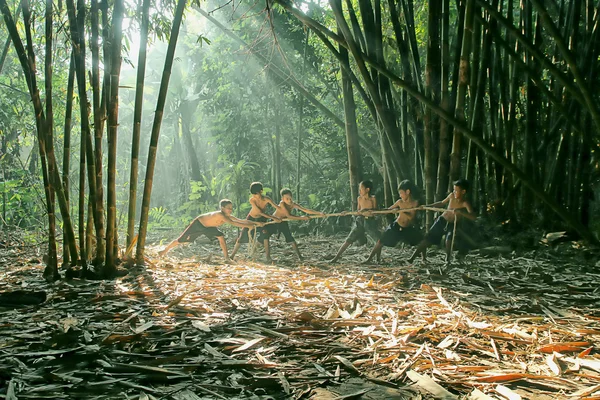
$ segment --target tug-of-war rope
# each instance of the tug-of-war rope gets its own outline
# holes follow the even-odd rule
[[[309,219],[350,216],[360,216],[369,217],[377,215],[396,214],[413,211],[426,211],[439,212],[454,211],[444,208],[442,208],[423,206],[403,209],[399,208],[380,210],[354,211],[345,211],[336,213],[309,215],[305,216]],[[250,257],[252,257],[256,248],[257,240],[256,241],[258,227],[249,232],[250,242],[248,246],[248,252]],[[457,224],[457,219],[455,216],[453,224],[453,233],[450,251],[452,252],[454,248]],[[263,226],[289,221],[298,221],[297,219],[284,218],[267,222]]]

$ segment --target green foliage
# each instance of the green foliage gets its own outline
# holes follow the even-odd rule
[[[11,174],[12,179],[0,182],[0,195],[1,197],[0,212],[5,213],[4,219],[7,224],[24,228],[28,228],[37,226],[44,215],[43,202],[39,201],[38,182],[33,183],[27,171],[19,170],[13,170]]]

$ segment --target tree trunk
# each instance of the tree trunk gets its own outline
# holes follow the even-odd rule
[[[6,1],[7,0],[0,0],[0,10],[4,17],[6,27],[10,35],[24,73],[32,100],[33,105],[36,118],[36,129],[38,141],[38,147],[42,168],[42,174],[46,191],[46,200],[48,205],[50,198],[49,194],[50,182],[52,178],[64,224],[64,229],[73,238],[73,234],[72,227],[68,208],[56,166],[56,161],[54,157],[54,153],[51,153],[48,162],[52,164],[55,173],[53,177],[48,177],[48,169],[46,165],[45,142],[45,116],[36,82],[35,69],[35,60],[31,51],[29,59],[24,47]],[[31,43],[31,33],[29,29],[29,15],[28,2],[23,3],[24,22],[27,30],[28,42],[28,48],[33,50]],[[47,279],[56,279],[57,265],[48,271]],[[71,256],[74,260],[77,256],[77,250],[74,245],[70,247]]]
[[[100,60],[98,38],[99,40],[98,0],[92,0],[90,10],[90,19],[91,31],[90,46],[92,57],[92,68],[91,81],[93,101],[92,107],[94,124],[94,156],[96,191],[96,208],[97,212],[96,229],[96,236],[97,238],[94,259],[94,265],[101,265],[105,258],[104,225],[103,179],[103,172],[102,168],[103,160],[103,151],[102,153],[104,124],[106,113],[105,105],[102,105],[101,97],[106,95],[106,93],[101,93],[99,64]],[[104,68],[110,71],[110,60],[105,53]],[[105,71],[104,81],[104,85],[108,84]],[[108,37],[104,36],[103,41],[111,41]],[[107,10],[103,10],[103,14],[107,14]],[[108,26],[103,26],[105,32]],[[90,254],[93,249],[87,249]]]
[[[49,159],[55,158],[54,151],[54,137],[53,133],[54,127],[52,86],[52,78],[53,72],[52,68],[53,54],[53,0],[46,0],[45,17],[45,63],[44,68],[45,98],[45,125],[44,130],[46,135],[45,140],[46,151]],[[53,272],[54,276],[58,276],[58,265],[56,236],[55,197],[52,178],[58,173],[55,163],[49,162],[48,164],[49,186],[49,204],[47,204],[49,224],[48,228],[49,230],[48,267],[57,270]],[[33,50],[32,46],[29,51],[32,60],[34,56]],[[28,37],[28,47],[31,45]],[[29,35],[29,26],[26,31]]]
[[[128,217],[126,246],[128,249],[133,241],[135,233],[135,222],[137,195],[140,138],[144,88],[148,37],[150,0],[143,0],[140,11],[141,17],[140,45],[139,50],[136,85],[133,126],[132,139],[131,162],[129,186]]]
[[[2,72],[3,68],[8,52],[10,48],[11,41],[11,37],[10,34],[7,38],[3,47],[2,53],[0,56],[0,75]],[[20,2],[19,5],[16,11],[15,16],[15,22],[19,21],[18,20],[18,17],[21,12],[22,8],[22,4]]]
[[[120,72],[121,67],[122,27],[124,8],[123,0],[115,0],[112,18],[112,25],[111,46],[112,52],[110,60],[111,73],[110,76],[110,91],[108,113],[108,143],[107,186],[106,257],[102,275],[106,277],[111,277],[115,275],[116,269],[116,254],[115,250],[118,246],[116,239],[116,168],[117,146],[118,122],[118,109],[119,101],[118,97]]]
[[[462,43],[458,84],[457,99],[455,110],[455,116],[460,121],[465,121],[465,108],[467,87],[469,83],[469,68],[472,39],[473,23],[474,18],[473,16],[474,0],[466,0],[465,23],[465,28]],[[453,181],[459,178],[461,171],[461,156],[462,148],[460,132],[454,130],[452,149],[450,164],[450,180]]]
[[[87,208],[85,200],[86,174],[86,141],[82,134],[80,142],[80,149],[79,182],[78,205],[78,231],[79,237],[80,257],[83,269],[87,269],[88,253],[92,250],[87,247],[86,234],[86,221],[85,217]]]
[[[428,36],[427,57],[425,79],[425,94],[429,97],[431,101],[437,104],[439,103],[440,82],[439,69],[441,64],[439,30],[441,16],[442,0],[432,0],[429,2],[428,17]],[[435,173],[437,172],[434,165],[434,156],[435,152],[434,144],[437,137],[436,133],[437,129],[437,118],[430,108],[426,108],[425,112],[424,149],[424,158],[425,163],[424,167],[425,179],[425,201],[428,205],[434,202],[435,188]],[[426,212],[426,227],[431,225],[433,216],[431,212]]]
[[[351,201],[353,211],[357,209],[358,186],[362,178],[362,171],[360,149],[358,139],[358,129],[356,121],[356,108],[352,84],[348,72],[350,68],[348,51],[344,47],[340,46],[339,51],[342,68],[341,74],[345,121],[345,126],[346,146],[348,157],[349,185],[350,185]],[[341,6],[341,0],[337,0]]]
[[[449,86],[450,72],[449,74],[450,60],[449,31],[450,27],[449,23],[450,5],[450,0],[442,0],[441,31],[441,74],[440,78],[441,86],[441,107],[448,112],[450,112],[450,99]],[[440,119],[440,132],[439,137],[437,183],[435,198],[436,201],[442,200],[446,194],[448,186],[449,138],[450,128],[448,123],[444,119]]]
[[[136,263],[140,265],[144,263],[144,254],[151,194],[158,142],[163,115],[174,56],[184,9],[185,9],[186,0],[178,0],[175,13],[164,66],[151,135],[149,149],[143,196],[138,239],[136,251]]]
[[[281,173],[281,103],[274,103],[274,134],[273,162],[274,180],[274,184],[272,198],[273,196],[274,201],[279,202],[280,198],[279,192],[282,188]],[[278,92],[278,97],[282,95]]]
[[[297,157],[296,168],[297,172],[296,177],[296,191],[295,195],[297,203],[301,201],[300,187],[301,179],[301,165],[302,143],[303,132],[304,128],[303,124],[304,112],[304,96],[299,96],[298,118],[297,129]],[[310,29],[306,28],[306,32],[303,56],[303,64],[300,79],[300,84],[304,85],[304,76],[306,68],[307,58],[307,50],[309,46],[309,41]]]
[[[190,123],[192,117],[197,106],[197,103],[193,103],[185,100],[181,102],[180,107],[181,125],[182,135],[185,145],[191,168],[191,179],[194,181],[202,181],[202,174],[199,161],[194,146],[191,134]]]
[[[579,89],[584,101],[584,103],[593,120],[597,130],[600,130],[600,113],[589,89],[590,84],[581,74],[577,65],[576,59],[570,50],[552,21],[546,9],[539,0],[530,0],[541,18],[541,22],[546,30],[555,41],[574,78],[575,84]],[[580,12],[577,9],[576,13]]]
[[[63,145],[63,175],[62,180],[65,196],[67,203],[67,207],[69,207],[70,187],[70,168],[71,138],[72,111],[73,103],[74,82],[75,68],[74,59],[71,54],[70,60],[65,111],[65,119],[63,136],[64,140]],[[68,250],[69,246],[75,246],[75,237],[70,236],[66,229],[63,234],[63,261],[64,265],[69,265],[70,258]],[[73,262],[77,262],[77,258],[73,258]]]
[[[83,35],[83,27],[85,6],[82,0],[78,0],[77,9],[78,11],[76,16],[74,0],[67,0],[67,6],[72,43],[72,47],[75,60],[76,77],[78,86],[81,132],[81,140],[85,142],[85,156],[87,169],[89,192],[89,198],[92,203],[93,216],[96,227],[97,246],[100,246],[103,239],[99,234],[98,227],[100,220],[96,206],[96,171],[90,129],[88,104],[86,87],[85,60],[85,43]],[[83,261],[84,268],[87,264]]]

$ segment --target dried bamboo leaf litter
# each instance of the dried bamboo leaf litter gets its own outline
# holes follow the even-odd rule
[[[406,265],[400,261],[409,250],[386,249],[385,257],[396,261],[382,265],[357,265],[366,248],[351,248],[343,258],[348,263],[331,266],[317,260],[297,265],[286,259],[286,247],[274,241],[274,253],[280,252],[279,266],[241,260],[235,265],[208,264],[189,258],[150,259],[150,266],[132,269],[130,275],[115,281],[60,281],[52,287],[39,280],[41,265],[30,262],[25,250],[13,249],[3,256],[1,290],[44,290],[49,297],[43,304],[16,309],[2,308],[0,323],[0,394],[7,398],[171,398],[175,399],[246,398],[497,398],[598,398],[600,394],[600,319],[597,283],[600,274],[576,261],[530,254],[508,259],[469,256],[464,264],[440,273],[441,261],[434,255],[428,265]],[[302,252],[319,258],[338,242],[304,239]]]

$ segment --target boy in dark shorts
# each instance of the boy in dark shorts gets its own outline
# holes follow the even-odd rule
[[[273,215],[277,218],[291,220],[308,220],[308,216],[296,216],[292,214],[293,209],[297,209],[307,214],[318,215],[323,216],[323,213],[302,207],[293,201],[292,192],[290,189],[285,188],[280,191],[281,201],[278,208]],[[262,228],[263,236],[264,240],[263,240],[267,262],[271,263],[269,239],[273,234],[281,233],[284,235],[286,242],[291,244],[297,255],[299,260],[303,261],[297,245],[292,235],[287,221],[283,221],[278,223],[268,224]]]
[[[447,196],[444,200],[429,205],[429,207],[439,207],[448,203],[448,208],[442,215],[437,218],[424,238],[408,261],[413,262],[416,257],[422,253],[425,255],[427,247],[433,244],[439,244],[443,237],[445,241],[446,257],[446,263],[449,265],[451,261],[451,255],[454,225],[455,219],[457,224],[457,237],[461,230],[465,230],[466,226],[472,226],[468,222],[476,220],[476,216],[470,204],[466,199],[466,195],[469,188],[469,182],[464,179],[459,179],[453,183],[453,192]],[[464,256],[469,249],[469,244],[458,237],[455,240],[455,246],[459,251],[459,256]]]
[[[415,188],[411,181],[407,180],[403,180],[399,185],[398,190],[400,199],[387,209],[410,209],[410,211],[400,212],[396,220],[386,228],[367,259],[364,263],[370,263],[375,255],[379,263],[380,260],[382,247],[393,247],[402,242],[412,245],[416,245],[422,240],[422,235],[419,229],[414,226],[417,208],[419,204],[418,200],[414,198]]]
[[[359,191],[357,211],[361,212],[363,215],[357,215],[354,219],[352,229],[350,233],[334,258],[329,262],[333,263],[337,262],[346,249],[353,243],[358,242],[359,246],[367,243],[367,235],[374,239],[379,237],[380,234],[377,219],[368,211],[377,209],[376,198],[370,194],[373,186],[371,181],[366,180],[359,183]]]
[[[246,219],[250,221],[254,221],[263,224],[270,219],[280,222],[280,218],[265,213],[266,208],[269,204],[273,206],[277,212],[280,207],[273,202],[269,197],[262,195],[263,189],[262,183],[258,182],[253,182],[250,187],[251,196],[249,201],[252,207]],[[242,243],[249,243],[249,229],[243,228],[238,237],[231,255],[232,260],[239,249],[239,248]],[[264,242],[265,238],[265,235],[261,229],[257,233],[259,242]]]
[[[263,226],[263,224],[239,219],[232,215],[233,208],[232,201],[223,198],[220,202],[220,211],[217,211],[203,214],[194,219],[179,237],[167,245],[159,254],[160,257],[164,256],[173,248],[183,243],[191,243],[199,236],[204,235],[211,239],[216,238],[219,242],[226,262],[232,262],[228,255],[226,242],[223,233],[217,227],[227,223],[246,229],[252,229]]]

